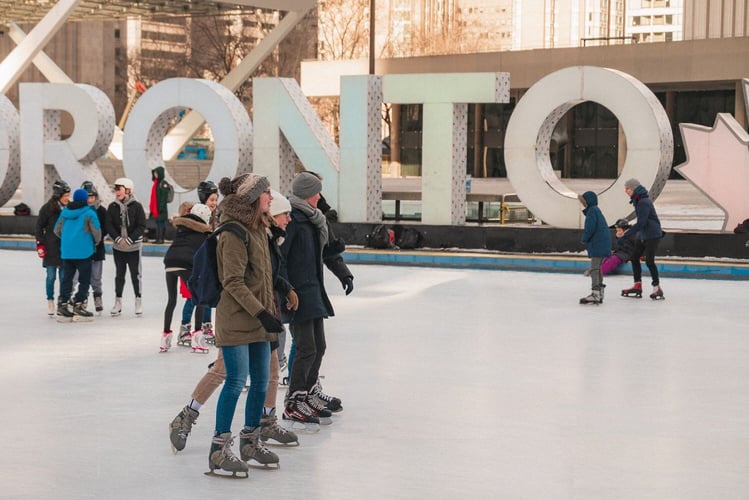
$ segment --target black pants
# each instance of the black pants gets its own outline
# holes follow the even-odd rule
[[[81,303],[87,300],[90,283],[92,264],[91,257],[84,259],[64,259],[62,268],[63,272],[62,277],[60,302],[65,303],[69,302],[71,297],[74,277],[77,271],[78,277],[78,289],[74,299],[74,303]]]
[[[294,321],[290,326],[290,331],[296,346],[294,361],[291,369],[289,385],[289,394],[293,395],[296,391],[308,392],[317,381],[321,364],[326,348],[323,317],[302,321]]]
[[[631,258],[631,262],[633,271],[633,277],[635,282],[641,282],[642,278],[642,270],[640,261],[640,257],[644,254],[646,265],[649,269],[652,281],[652,286],[659,286],[659,276],[657,267],[655,263],[655,254],[661,239],[650,239],[652,240],[639,241],[635,247]]]
[[[178,279],[181,278],[186,284],[191,274],[189,270],[166,271],[166,283],[168,294],[168,300],[164,314],[164,332],[171,331],[171,326],[174,310],[176,306],[178,289]],[[204,306],[196,306],[194,313],[194,330],[198,330],[202,329],[204,310]]]
[[[141,254],[140,250],[132,252],[124,252],[113,249],[113,253],[116,271],[115,282],[115,290],[117,298],[121,298],[123,293],[125,281],[125,274],[127,269],[129,269],[134,292],[136,297],[141,297]]]

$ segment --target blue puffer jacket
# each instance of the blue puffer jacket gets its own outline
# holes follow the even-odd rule
[[[610,256],[611,250],[611,237],[606,220],[598,206],[598,202],[597,195],[591,191],[586,191],[582,196],[588,206],[583,211],[585,218],[584,232],[580,241],[587,245],[587,252],[589,257],[606,257]]]
[[[62,211],[55,225],[55,233],[61,238],[61,256],[63,260],[72,259],[86,259],[92,257],[101,238],[101,228],[98,216],[95,210],[85,202],[70,202]]]
[[[649,197],[648,192],[644,187],[640,185],[634,191],[631,197],[630,203],[634,205],[636,214],[637,222],[628,229],[623,236],[625,237],[635,233],[639,233],[639,238],[644,241],[654,239],[662,238],[665,234],[662,230],[661,225],[652,201]]]

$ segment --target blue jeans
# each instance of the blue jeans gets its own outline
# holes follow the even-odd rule
[[[182,314],[182,324],[189,324],[191,321],[191,319],[195,306],[191,298],[187,298],[185,302],[183,307]],[[211,307],[204,307],[203,323],[211,323]]]
[[[60,276],[59,277],[60,284],[62,284],[63,278],[63,271],[62,267],[52,266],[46,266],[46,292],[47,300],[54,300],[54,288],[56,276]]]
[[[221,348],[226,370],[226,379],[217,404],[215,433],[219,434],[231,431],[231,426],[238,399],[244,387],[249,374],[251,384],[246,398],[245,415],[245,427],[254,428],[260,425],[261,418],[268,385],[270,362],[270,342],[257,342],[235,346],[226,346]]]

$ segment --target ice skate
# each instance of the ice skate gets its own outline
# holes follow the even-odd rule
[[[591,294],[587,296],[580,299],[580,304],[592,304],[597,305],[601,304],[603,300],[601,291],[594,289]]]
[[[622,290],[621,295],[624,296],[629,297],[642,298],[642,286],[641,282],[635,282],[631,288]]]
[[[311,390],[311,393],[315,395],[326,403],[326,406],[331,412],[336,413],[343,411],[342,402],[339,398],[332,396],[328,395],[324,393],[319,378]]]
[[[665,297],[662,288],[658,285],[657,285],[653,287],[653,291],[650,295],[649,297],[654,300],[665,300]]]
[[[170,434],[170,439],[173,453],[177,453],[185,448],[187,439],[191,431],[192,426],[199,416],[199,412],[187,406],[186,405],[172,421],[169,426]]]
[[[320,422],[313,409],[306,403],[307,394],[303,392],[297,392],[286,403],[283,415],[283,419],[292,421],[292,429],[311,433],[318,432]]]
[[[205,322],[207,323],[203,323],[203,328],[202,328],[204,336],[205,342],[206,344],[215,345],[215,335],[210,322]]]
[[[103,296],[99,295],[98,296],[94,296],[94,300],[95,310],[97,314],[98,315],[102,315],[101,314],[103,310],[103,302],[102,297]]]
[[[173,331],[169,330],[162,333],[160,348],[160,352],[167,352],[171,348],[172,340],[172,332]]]
[[[288,360],[286,356],[287,355],[281,354],[279,360],[279,372],[282,373],[285,371],[288,365]]]
[[[142,298],[140,297],[136,297],[135,300],[135,314],[139,316],[142,315],[143,310],[142,309]]]
[[[209,349],[205,342],[205,338],[202,330],[197,330],[192,333],[191,340],[191,347],[193,353],[201,353],[203,354],[208,353]]]
[[[180,329],[179,336],[177,342],[179,346],[187,347],[191,347],[191,326],[188,322],[188,324],[184,324],[180,325]]]
[[[275,407],[268,412],[263,409],[263,415],[261,419],[261,426],[260,437],[261,441],[271,444],[275,444],[287,446],[299,446],[298,436],[293,432],[278,424]]]
[[[239,478],[249,478],[247,464],[241,461],[233,452],[231,448],[234,440],[229,431],[213,437],[209,455],[209,471],[204,474],[222,477]],[[231,476],[214,472],[220,470],[231,473]],[[237,476],[237,473],[244,474],[243,476]]]
[[[85,308],[85,303],[79,302],[74,305],[73,310],[73,322],[89,322],[93,321],[93,314]]]
[[[54,317],[56,314],[56,305],[54,300],[49,300],[47,301],[48,305],[48,313],[49,317]]]
[[[258,427],[251,432],[246,428],[241,431],[239,435],[240,439],[240,451],[241,459],[249,465],[254,465],[266,468],[279,468],[279,459],[277,455],[266,448],[262,442],[260,442],[261,427]]]
[[[326,406],[326,402],[314,394],[308,393],[306,401],[309,406],[313,411],[313,414],[318,418],[321,425],[328,425],[332,424],[332,413]]]
[[[116,297],[115,302],[110,312],[111,316],[118,316],[121,314],[122,308],[122,301],[121,297]]]
[[[73,311],[69,303],[65,302],[59,302],[57,309],[57,321],[62,323],[73,322]]]

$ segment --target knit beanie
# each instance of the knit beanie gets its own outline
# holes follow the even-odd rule
[[[272,198],[269,211],[271,216],[275,216],[284,213],[291,212],[291,205],[289,201],[286,197],[279,193],[271,189]]]
[[[637,187],[641,185],[639,181],[635,178],[631,178],[625,182],[625,187],[634,191]]]
[[[292,193],[296,196],[302,199],[307,199],[321,192],[322,190],[322,182],[318,177],[308,172],[301,172],[292,180]]]
[[[206,224],[210,224],[211,212],[210,208],[204,204],[198,203],[194,204],[190,210],[190,214],[198,216]]]
[[[84,189],[76,189],[73,195],[73,201],[76,202],[87,202],[88,200],[88,192]]]
[[[246,173],[239,176],[232,180],[227,177],[222,178],[219,184],[219,191],[224,196],[234,194],[251,204],[255,202],[265,190],[269,188],[270,184],[266,177],[250,173]]]

